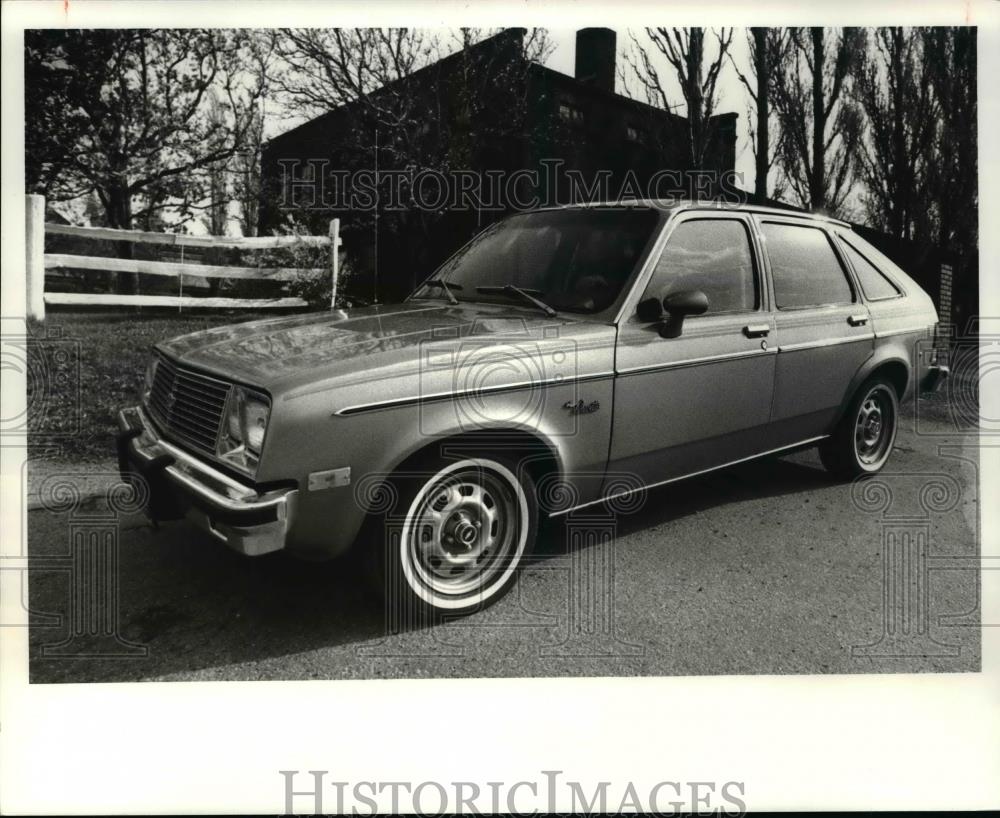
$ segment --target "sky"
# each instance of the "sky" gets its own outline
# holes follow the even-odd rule
[[[738,78],[736,68],[727,60],[720,73],[717,86],[719,100],[716,113],[734,112],[738,114],[735,171],[744,174],[742,188],[750,190],[755,186],[755,163],[749,136],[747,119],[748,97],[746,90]],[[548,67],[572,76],[575,64],[575,29],[549,29],[550,40],[555,47],[545,63]],[[746,40],[747,29],[735,29],[730,49],[733,60],[742,72],[749,76],[749,55]],[[680,106],[676,112],[685,115],[683,96],[674,76],[672,68],[661,58],[664,68],[658,72],[665,82],[669,81],[667,88],[667,97]],[[631,46],[631,38],[627,29],[616,29],[618,53],[617,65],[619,70],[624,66],[623,57],[624,51]],[[642,30],[634,32],[641,42],[649,42]],[[617,81],[616,91],[621,94],[625,92],[620,77]],[[709,47],[706,61],[715,57],[717,51]],[[706,42],[714,45],[715,39],[706,32]],[[634,95],[639,96],[638,91],[633,91]]]

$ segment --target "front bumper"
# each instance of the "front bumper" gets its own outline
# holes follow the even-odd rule
[[[154,522],[188,517],[201,528],[245,555],[256,556],[285,548],[296,510],[297,489],[284,488],[261,493],[240,483],[159,437],[155,428],[140,407],[134,407],[119,412],[117,443],[119,467],[123,479],[135,485],[147,514]]]
[[[920,384],[920,390],[921,394],[925,394],[937,392],[948,377],[950,373],[949,366],[942,364],[932,364],[922,378]]]

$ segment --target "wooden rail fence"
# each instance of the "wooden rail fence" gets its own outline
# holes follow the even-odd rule
[[[137,306],[191,308],[245,308],[256,309],[305,307],[308,302],[296,297],[253,299],[184,296],[183,277],[286,281],[327,273],[326,268],[243,267],[49,253],[44,252],[46,235],[60,235],[107,241],[127,241],[132,243],[201,248],[217,247],[262,250],[293,246],[328,246],[330,250],[329,271],[332,283],[331,308],[335,303],[339,269],[339,252],[342,242],[339,232],[339,219],[332,219],[327,236],[283,236],[249,237],[201,236],[54,224],[44,222],[45,205],[43,196],[29,195],[26,202],[27,276],[27,313],[29,318],[44,319],[46,305]],[[119,294],[46,292],[46,271],[58,269],[130,273],[174,277],[178,279],[178,295],[123,295]]]

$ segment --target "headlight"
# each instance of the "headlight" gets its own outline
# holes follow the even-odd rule
[[[269,404],[264,400],[249,396],[244,400],[243,409],[245,444],[248,449],[259,455],[262,446],[269,413]]]
[[[270,405],[269,399],[265,394],[237,385],[232,387],[226,407],[226,414],[218,446],[218,454],[243,469],[252,472],[256,467],[263,443],[268,421]]]
[[[154,353],[151,357],[144,376],[144,384],[142,394],[142,400],[144,403],[148,401],[151,394],[159,359]]]

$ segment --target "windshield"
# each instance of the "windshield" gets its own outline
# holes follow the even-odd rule
[[[413,298],[447,298],[448,294],[461,301],[524,301],[524,292],[519,295],[511,291],[511,285],[559,310],[589,313],[602,311],[614,303],[639,260],[657,222],[658,213],[650,208],[621,208],[611,209],[575,208],[525,213],[507,218],[488,228],[441,267],[430,280],[414,293]]]

